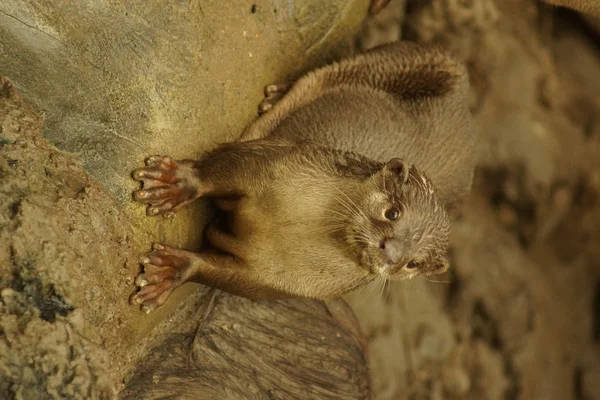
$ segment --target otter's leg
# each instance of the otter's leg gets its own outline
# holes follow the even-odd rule
[[[216,198],[214,199],[213,199],[217,207],[222,210],[231,212],[237,209],[239,202],[239,200],[234,198]]]
[[[216,225],[211,223],[207,227],[205,231],[205,237],[208,242],[212,246],[222,252],[237,256],[244,253],[244,242],[240,241],[233,235],[223,231],[224,230],[219,229]]]
[[[167,156],[151,156],[146,161],[146,167],[135,170],[132,175],[134,179],[142,182],[142,189],[133,192],[133,197],[136,201],[147,204],[147,212],[148,216],[161,215],[170,216],[189,203],[203,196],[224,196],[217,202],[227,210],[227,206],[235,208],[236,198],[241,197],[248,184],[243,178],[243,172],[256,167],[243,152],[243,147],[249,146],[241,144],[229,144],[226,150],[217,150],[198,161],[186,160],[175,160]],[[256,172],[257,177],[261,171]]]
[[[464,65],[447,51],[435,45],[400,42],[382,45],[368,51],[315,70],[297,80],[275,106],[267,113],[261,116],[257,120],[247,127],[240,137],[239,141],[247,141],[266,137],[277,129],[278,125],[297,109],[308,106],[317,99],[337,88],[365,87],[390,94],[403,106],[407,101],[414,105],[427,98],[441,98],[456,92],[466,93],[468,86],[468,77]]]
[[[143,182],[143,190],[133,191],[134,200],[149,204],[147,211],[148,215],[172,214],[188,203],[200,197],[240,199],[246,196],[252,196],[255,191],[261,189],[265,182],[271,179],[272,164],[286,152],[297,152],[297,147],[285,143],[267,140],[250,142],[235,142],[222,145],[207,153],[199,161],[176,161],[168,157],[153,156],[147,160],[147,166],[134,171],[133,178]]]
[[[140,290],[132,295],[130,299],[132,304],[138,304],[142,306],[142,310],[148,313],[164,304],[173,290],[186,282],[192,281],[206,283],[217,288],[226,287],[232,283],[232,277],[236,270],[244,266],[243,262],[230,255],[214,253],[196,253],[189,251],[175,248],[161,244],[154,244],[153,251],[143,255],[140,260],[144,267],[144,272],[138,275],[135,281]]]
[[[259,116],[269,111],[282,97],[289,89],[290,86],[286,83],[274,83],[276,84],[267,85],[264,89],[264,97],[263,101],[259,105],[258,110]]]
[[[390,1],[391,0],[372,0],[371,5],[369,9],[370,14],[375,14],[379,13],[382,9],[386,7]]]
[[[201,183],[195,170],[195,162],[187,160],[175,161],[169,157],[153,156],[146,159],[146,167],[138,169],[133,172],[133,178],[142,182],[142,190],[137,190],[133,192],[134,199],[139,202],[148,204],[147,215],[157,215],[162,214],[168,216],[173,214],[187,204],[201,196]]]

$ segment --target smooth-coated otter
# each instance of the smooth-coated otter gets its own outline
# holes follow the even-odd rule
[[[178,161],[162,156],[149,157],[145,167],[134,171],[133,178],[143,182],[143,189],[134,192],[135,200],[148,204],[148,215],[170,215],[196,198],[209,197],[229,216],[227,230],[210,224],[205,235],[214,250],[197,253],[156,244],[151,252],[140,257],[145,270],[135,281],[141,288],[131,299],[148,312],[164,303],[172,290],[186,281],[195,281],[249,298],[276,298],[298,296],[322,299],[340,295],[376,279],[404,279],[444,272],[448,267],[446,256],[450,224],[446,209],[463,199],[470,189],[475,159],[474,148],[475,137],[467,104],[468,78],[463,65],[446,51],[434,45],[400,42],[386,45],[310,72],[289,87],[284,84],[267,86],[260,108],[262,115],[246,129],[238,141],[222,145],[196,161]]]

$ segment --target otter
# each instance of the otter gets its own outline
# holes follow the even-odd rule
[[[145,270],[135,280],[140,289],[130,299],[148,313],[164,303],[173,289],[190,280],[253,299],[296,297],[327,299],[342,295],[376,279],[409,279],[419,275],[441,274],[448,269],[447,252],[450,229],[449,209],[458,206],[470,190],[474,167],[475,132],[467,103],[468,77],[462,62],[437,45],[400,42],[385,45],[309,72],[292,84],[267,85],[258,118],[246,128],[237,141],[220,145],[197,160],[175,160],[167,156],[148,157],[145,167],[133,171],[133,178],[142,182],[142,189],[133,192],[134,200],[147,204],[147,215],[170,215],[197,198],[209,198],[227,217],[227,225],[209,224],[204,235],[211,248],[201,252],[193,252],[157,243],[139,259]]]

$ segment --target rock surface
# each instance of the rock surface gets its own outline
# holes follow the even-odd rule
[[[600,206],[600,60],[597,39],[574,14],[532,0],[392,1],[388,7],[361,26],[369,1],[296,1],[168,2],[168,7],[158,7],[158,2],[89,2],[85,8],[73,8],[68,2],[0,1],[0,73],[6,74],[36,111],[24,106],[5,85],[0,92],[0,329],[0,392],[12,391],[16,398],[87,398],[112,398],[124,387],[123,397],[135,398],[152,384],[153,393],[178,389],[196,392],[200,386],[207,398],[237,398],[253,392],[256,398],[281,397],[268,376],[252,376],[278,365],[272,358],[262,366],[253,361],[269,337],[282,338],[279,326],[291,323],[283,313],[265,321],[262,313],[241,325],[249,309],[265,310],[265,305],[227,296],[217,300],[212,314],[203,314],[209,302],[207,289],[193,284],[176,291],[167,306],[148,317],[126,304],[137,265],[136,257],[154,238],[192,249],[198,244],[203,223],[209,215],[201,204],[169,221],[148,218],[129,200],[129,172],[151,153],[168,153],[178,157],[193,157],[218,142],[233,139],[253,117],[265,84],[302,71],[345,52],[369,48],[381,42],[403,38],[442,42],[464,58],[471,74],[471,104],[481,140],[475,188],[453,228],[451,274],[434,283],[422,279],[366,288],[347,297],[358,319],[369,348],[367,358],[374,399],[513,399],[576,400],[600,398],[598,381],[600,334]],[[319,303],[273,303],[274,310],[292,306],[290,316],[303,314],[308,306],[332,346],[348,350],[350,379],[347,393],[363,393],[365,360],[356,326]],[[211,354],[212,362],[193,364],[192,373],[172,382],[165,377],[187,367],[190,354]],[[211,385],[207,365],[243,379]],[[251,354],[242,372],[229,370],[234,363],[219,364],[219,358]],[[239,350],[240,335],[253,326],[261,327],[249,343],[248,353]],[[312,372],[314,359],[296,363]],[[42,133],[58,150],[41,138],[42,111],[46,120]],[[360,29],[356,40],[344,40]],[[304,338],[320,336],[314,329]],[[235,386],[248,377],[248,386]],[[343,376],[341,368],[330,377]]]
[[[189,248],[197,248],[208,213],[202,203],[170,220],[146,218],[142,207],[132,202],[130,194],[135,185],[129,173],[151,154],[168,153],[176,157],[194,157],[218,143],[233,139],[255,115],[264,85],[298,73],[344,50],[344,39],[356,32],[367,13],[368,0],[306,1],[96,2],[79,3],[0,0],[0,70],[34,109],[24,104],[13,88],[2,80],[0,104],[0,208],[0,285],[2,289],[0,351],[0,391],[21,398],[113,398],[128,380],[136,363],[163,333],[155,327],[191,292],[201,296],[207,289],[192,284],[178,291],[164,308],[148,316],[126,303],[133,289],[132,280],[138,270],[137,255],[158,239]]]

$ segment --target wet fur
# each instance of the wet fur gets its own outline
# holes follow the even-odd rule
[[[460,203],[470,189],[474,164],[474,134],[466,100],[468,82],[464,67],[447,52],[434,46],[402,42],[380,47],[369,52],[314,71],[299,79],[271,109],[249,126],[237,142],[226,144],[207,154],[179,179],[197,191],[195,197],[209,197],[229,215],[229,226],[225,230],[212,226],[206,232],[207,240],[221,252],[214,254],[169,250],[187,261],[186,278],[251,298],[270,298],[298,296],[324,299],[340,295],[379,277],[405,279],[420,274],[435,274],[448,268],[444,256],[448,244],[449,224],[446,208]],[[387,265],[379,247],[381,239],[399,237],[405,250],[398,265]],[[400,207],[400,217],[394,223],[384,219],[384,212],[391,206]],[[420,268],[408,270],[405,266],[411,260],[421,261]],[[405,162],[394,161],[394,157],[401,157]]]
[[[437,46],[405,42],[401,42],[379,47],[366,53],[312,72],[298,80],[280,101],[267,113],[246,129],[240,140],[244,141],[268,136],[285,138],[291,141],[309,141],[329,147],[357,153],[374,160],[386,161],[394,157],[401,157],[410,164],[415,164],[432,180],[442,201],[448,206],[458,204],[470,190],[474,166],[475,135],[467,100],[468,77],[463,65],[447,51]]]
[[[242,193],[232,233],[236,236],[235,248],[225,250],[233,254],[239,254],[247,265],[256,265],[259,283],[287,294],[323,298],[341,294],[374,279],[377,272],[357,265],[358,254],[350,232],[338,232],[335,225],[340,223],[339,213],[348,213],[347,206],[368,210],[370,204],[360,203],[372,194],[397,189],[391,179],[386,188],[377,186],[370,187],[365,183],[384,167],[383,162],[398,156],[423,170],[435,186],[436,196],[424,196],[420,190],[397,190],[418,198],[410,199],[412,209],[403,216],[407,231],[415,237],[429,236],[434,238],[408,256],[429,260],[423,268],[434,268],[445,262],[441,257],[445,250],[448,232],[431,232],[436,229],[449,229],[442,204],[436,204],[437,197],[448,207],[460,202],[470,189],[473,167],[474,134],[466,100],[468,86],[466,73],[462,65],[445,51],[437,47],[408,43],[399,43],[380,47],[370,52],[315,71],[298,80],[270,111],[252,124],[240,138],[240,143],[227,145],[214,153],[205,160],[216,171],[221,170],[220,163],[230,178],[233,159],[226,163],[222,158],[226,150],[235,148],[232,157],[242,156],[245,161],[239,183],[229,182],[226,186],[246,186],[253,193]],[[361,235],[376,239],[394,234],[384,221],[373,227],[357,210],[351,224],[344,220],[347,229],[359,229]],[[256,174],[248,159],[261,163],[268,159],[267,174]],[[428,185],[427,180],[416,180],[412,184]],[[205,178],[215,177],[211,171]],[[372,209],[369,218],[377,213]]]

